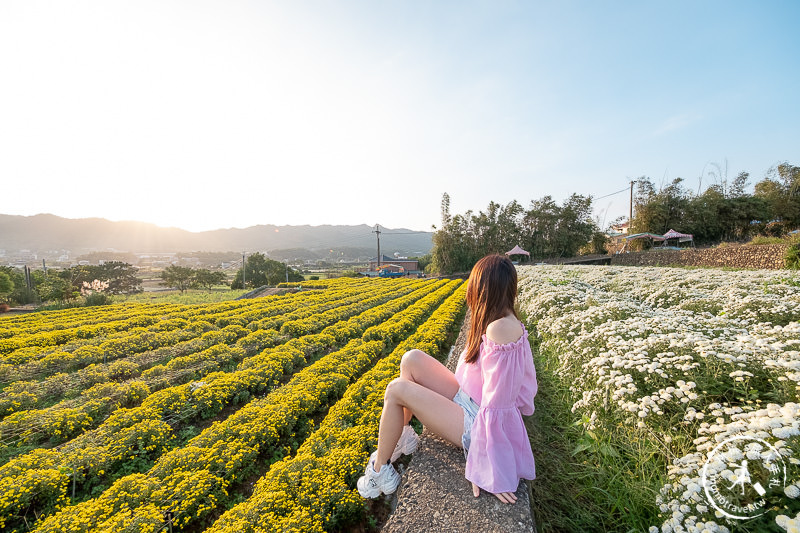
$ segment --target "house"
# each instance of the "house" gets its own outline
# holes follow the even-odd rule
[[[381,255],[380,268],[391,264],[393,268],[402,268],[407,272],[419,270],[419,266],[418,261],[404,258],[403,259]],[[369,270],[374,271],[378,269],[378,264],[377,257],[369,259]]]
[[[625,222],[617,225],[611,226],[610,230],[609,235],[614,234],[620,234],[627,235],[628,231],[629,223]]]
[[[606,244],[606,248],[610,254],[615,254],[622,251],[626,242],[626,238],[629,233],[629,225],[628,221],[623,223],[611,226],[605,234],[607,238]]]

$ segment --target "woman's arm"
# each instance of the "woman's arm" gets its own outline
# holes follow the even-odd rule
[[[516,404],[522,414],[526,416],[531,416],[534,412],[534,398],[538,391],[538,383],[532,353],[530,347],[530,343],[526,341],[523,347],[525,354],[522,361],[523,369],[523,375],[521,381],[521,385]]]

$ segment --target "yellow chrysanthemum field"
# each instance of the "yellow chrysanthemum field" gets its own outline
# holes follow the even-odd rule
[[[460,280],[338,279],[303,284],[303,292],[204,305],[127,304],[49,312],[0,319],[0,529],[11,531],[211,531],[218,532],[339,531],[365,520],[365,506],[354,485],[376,443],[384,389],[398,373],[401,355],[413,347],[444,358],[464,315],[466,284]],[[539,375],[557,380],[567,401],[558,432],[579,435],[564,455],[536,448],[538,435],[532,434],[539,476],[534,483],[534,511],[557,462],[559,476],[574,478],[595,470],[592,485],[558,498],[597,505],[603,515],[589,524],[609,531],[648,530],[652,532],[793,531],[800,527],[798,468],[800,456],[800,276],[788,272],[697,270],[659,268],[519,266],[519,309],[530,330]],[[548,409],[547,383],[541,383],[533,428]]]
[[[326,531],[363,518],[365,506],[354,484],[377,440],[377,430],[385,385],[398,374],[401,355],[413,347],[444,357],[465,312],[465,284],[460,280],[360,280],[347,278],[302,284],[304,291],[255,299],[202,305],[130,304],[52,312],[2,319],[0,328],[0,529],[11,531],[181,531]]]

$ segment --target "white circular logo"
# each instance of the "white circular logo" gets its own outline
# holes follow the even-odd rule
[[[765,514],[767,510],[767,499],[772,493],[782,495],[786,482],[786,466],[778,450],[773,446],[762,439],[750,436],[738,435],[724,440],[711,451],[704,465],[701,478],[707,499],[712,506],[728,518],[737,519],[749,519]]]

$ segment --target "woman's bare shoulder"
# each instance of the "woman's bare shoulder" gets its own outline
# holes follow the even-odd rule
[[[523,329],[518,319],[512,315],[505,316],[492,322],[487,326],[486,335],[491,341],[497,344],[507,344],[517,342],[523,333]]]

